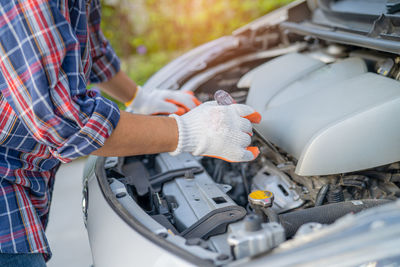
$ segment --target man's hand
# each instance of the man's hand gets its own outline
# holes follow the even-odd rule
[[[179,133],[179,139],[177,149],[172,154],[177,154],[183,152],[189,152],[195,155],[200,155],[214,157],[233,162],[251,161],[257,157],[260,150],[256,147],[250,147],[252,132],[252,123],[259,123],[261,120],[261,115],[252,108],[246,105],[238,104],[220,106],[214,100],[203,104],[182,116],[171,115],[176,119]]]
[[[148,116],[132,114],[122,111],[120,120],[115,130],[107,140],[104,146],[91,154],[102,156],[126,156],[166,152],[170,152],[174,155],[183,152],[187,152],[197,155],[211,156],[233,162],[249,161],[255,159],[259,153],[258,147],[249,147],[251,140],[252,130],[252,126],[251,122],[256,123],[260,122],[261,116],[252,108],[246,105],[236,104],[224,106],[220,106],[215,101],[205,103],[195,108],[182,116],[172,115],[170,117],[160,116]]]
[[[202,103],[195,97],[194,97],[192,92],[175,91],[167,90],[145,90],[138,86],[137,88],[136,95],[131,103],[128,104],[126,111],[146,115],[162,115],[173,114],[182,115]]]
[[[251,123],[259,123],[261,115],[247,105],[236,104],[220,106],[214,101],[201,104],[192,94],[180,91],[160,90],[143,90],[134,83],[124,72],[120,71],[109,81],[98,85],[101,89],[121,102],[128,102],[133,98],[127,109],[142,114],[175,114],[170,117],[137,115],[122,111],[119,123],[114,131],[101,148],[91,154],[102,156],[127,156],[175,151],[171,154],[177,154],[183,152],[189,152],[195,155],[201,155],[215,157],[234,162],[249,161],[254,159],[259,155],[258,147],[249,147],[251,141],[252,129]]]
[[[139,86],[122,71],[120,71],[109,81],[99,84],[98,87],[103,91],[117,100],[123,102],[127,107],[126,111],[144,115],[166,115],[176,113],[174,114],[182,115],[197,106],[201,104],[201,103],[198,99],[194,97],[192,92],[175,91],[167,90],[160,90],[156,89],[152,90],[143,89]]]

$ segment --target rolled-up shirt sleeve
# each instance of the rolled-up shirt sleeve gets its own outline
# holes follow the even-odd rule
[[[10,4],[2,6],[0,10],[0,50],[1,62],[0,89],[3,96],[27,130],[38,142],[47,145],[53,156],[64,162],[68,162],[78,157],[87,155],[101,147],[117,125],[120,113],[116,104],[104,98],[96,92],[86,90],[85,66],[81,58],[82,51],[79,41],[67,19],[62,15],[53,1],[36,0],[38,1],[10,1]]]
[[[95,83],[99,83],[108,81],[111,78],[120,70],[120,61],[115,52],[111,46],[109,42],[104,35],[100,27],[101,17],[101,12],[100,1],[96,0],[91,2],[91,6],[89,15],[88,20],[89,28],[89,32],[91,47],[91,54],[93,61],[92,69],[90,75],[90,82]]]

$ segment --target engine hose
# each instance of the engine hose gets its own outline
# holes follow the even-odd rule
[[[327,195],[328,203],[336,203],[343,202],[344,200],[344,195],[343,190],[339,187],[332,187],[334,188],[330,188]]]
[[[280,222],[285,229],[286,237],[289,238],[293,237],[301,225],[311,222],[315,222],[323,224],[331,224],[339,218],[349,213],[356,213],[366,209],[370,208],[391,202],[390,200],[382,199],[368,199],[366,200],[359,200],[342,202],[329,204],[301,210],[291,212],[279,215]]]
[[[330,185],[328,184],[324,184],[320,189],[316,197],[315,204],[315,206],[321,206],[323,203],[329,190]]]
[[[262,213],[264,213],[268,220],[268,222],[278,222],[279,224],[279,218],[277,213],[273,210],[271,209],[273,208],[265,208],[261,210],[264,212]]]

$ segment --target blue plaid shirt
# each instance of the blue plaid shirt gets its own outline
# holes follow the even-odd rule
[[[43,253],[47,259],[52,255],[44,233],[46,226],[55,174],[60,162],[68,162],[81,156],[87,155],[102,146],[117,124],[120,113],[116,105],[93,91],[85,90],[88,82],[96,83],[106,81],[119,71],[119,60],[100,30],[100,5],[99,0],[86,1],[82,0],[1,0],[0,5],[0,130],[0,253]]]

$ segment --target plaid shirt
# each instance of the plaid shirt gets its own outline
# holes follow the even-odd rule
[[[48,260],[51,254],[44,232],[46,226],[55,174],[60,162],[68,162],[81,156],[87,155],[102,146],[118,122],[120,113],[116,105],[93,91],[86,90],[87,82],[104,82],[119,71],[119,60],[100,30],[100,7],[99,0],[86,1],[82,0],[10,0],[0,2],[0,114],[0,253],[43,253]]]

